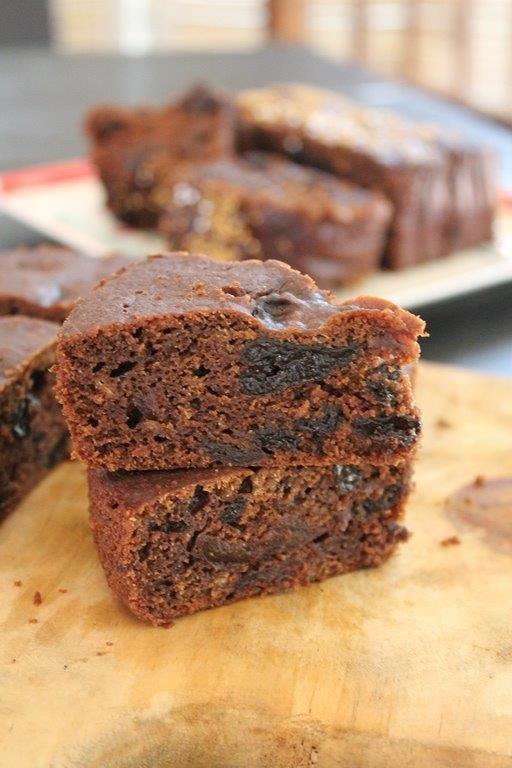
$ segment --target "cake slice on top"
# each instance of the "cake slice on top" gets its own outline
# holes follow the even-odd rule
[[[384,300],[364,297],[340,305],[308,277],[275,260],[217,263],[203,256],[177,253],[153,256],[118,271],[80,301],[61,328],[57,356],[57,390],[71,433],[76,455],[92,466],[114,471],[223,466],[254,466],[323,465],[366,461],[379,465],[396,464],[412,454],[421,428],[405,366],[415,362],[419,351],[417,339],[425,327],[420,319]]]
[[[168,624],[177,617],[251,596],[273,593],[363,567],[378,566],[408,534],[399,522],[409,486],[409,461],[394,467],[376,467],[371,465],[248,469],[239,467],[204,470],[120,473],[110,474],[104,470],[89,470],[90,512],[93,533],[109,585],[136,616],[156,624]]]

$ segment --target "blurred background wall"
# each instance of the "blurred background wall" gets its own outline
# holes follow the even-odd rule
[[[60,50],[75,53],[109,51],[136,54],[182,49],[210,50],[249,49],[262,45],[270,38],[308,45],[328,57],[357,59],[380,71],[398,76],[472,105],[508,121],[512,121],[512,0],[0,0],[0,7],[15,27],[17,21],[27,37],[27,23],[34,37],[33,27],[41,26],[42,38]]]

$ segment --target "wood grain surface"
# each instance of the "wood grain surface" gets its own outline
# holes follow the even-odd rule
[[[395,768],[507,768],[512,765],[512,607],[511,495],[479,518],[477,506],[459,513],[461,494],[446,502],[460,487],[496,478],[512,478],[512,382],[490,379],[439,366],[423,365],[417,386],[426,424],[415,489],[408,508],[407,525],[415,535],[382,569],[343,576],[285,595],[255,599],[183,619],[167,630],[149,627],[132,618],[109,594],[90,539],[83,467],[70,463],[59,466],[0,528],[0,765],[4,768]]]

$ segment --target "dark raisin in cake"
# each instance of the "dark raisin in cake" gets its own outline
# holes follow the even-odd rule
[[[275,466],[353,463],[356,459],[378,464],[394,464],[412,455],[421,427],[405,368],[418,357],[417,337],[425,327],[420,319],[386,301],[365,297],[340,305],[309,278],[276,261],[215,262],[201,256],[181,253],[150,257],[116,273],[79,302],[62,327],[57,352],[57,390],[71,433],[76,455],[92,466],[114,470],[161,469],[221,466]]]
[[[91,526],[109,585],[135,615],[156,624],[170,624],[176,617],[252,596],[274,593],[356,569],[380,565],[408,535],[399,522],[409,486],[410,465],[406,462],[393,467],[376,467],[370,465],[247,469],[243,468],[110,474],[103,470],[89,470]]]

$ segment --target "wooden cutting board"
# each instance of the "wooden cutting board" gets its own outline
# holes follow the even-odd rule
[[[417,487],[408,507],[408,523],[414,538],[383,568],[344,576],[285,595],[251,600],[184,619],[168,630],[149,627],[132,618],[108,592],[88,532],[84,469],[78,464],[61,465],[0,528],[0,765],[4,768],[304,768],[504,768],[512,765],[512,493],[510,484],[477,483],[472,506],[459,498],[447,503],[445,499],[477,477],[512,478],[512,383],[425,364],[419,376],[419,399],[424,411],[425,434],[417,472]],[[480,500],[493,490],[497,508],[481,506]],[[440,544],[456,535],[460,544]]]

